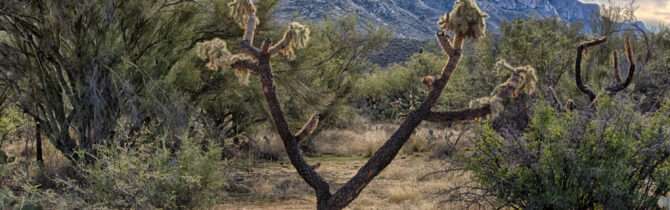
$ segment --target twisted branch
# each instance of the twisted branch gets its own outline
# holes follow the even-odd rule
[[[581,68],[583,53],[583,51],[589,47],[595,46],[603,43],[607,42],[607,37],[603,37],[599,39],[595,39],[591,41],[585,42],[581,44],[577,47],[577,55],[575,67],[576,79],[576,83],[579,89],[584,93],[588,95],[589,99],[589,101],[594,101],[596,97],[596,94],[583,84],[581,76]]]

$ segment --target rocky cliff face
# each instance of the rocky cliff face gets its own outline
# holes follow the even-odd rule
[[[396,27],[396,38],[430,39],[439,28],[436,23],[439,17],[453,8],[454,0],[280,0],[280,5],[275,11],[275,15],[283,20],[290,20],[295,16],[302,18],[316,20],[322,19],[327,14],[334,18],[340,17],[349,14],[358,14],[363,21],[369,21],[390,27]],[[595,4],[589,4],[583,3],[578,0],[476,0],[479,7],[490,16],[487,21],[488,29],[498,33],[502,21],[517,18],[527,18],[533,15],[541,18],[552,17],[559,17],[568,22],[589,22],[595,13],[599,13],[599,6]],[[590,32],[587,26],[585,28],[586,32]]]

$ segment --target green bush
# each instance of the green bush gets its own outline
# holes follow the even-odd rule
[[[355,93],[358,98],[365,100],[365,105],[361,107],[363,113],[373,120],[393,120],[406,115],[412,110],[420,105],[429,90],[422,82],[423,77],[431,75],[438,75],[444,65],[444,55],[432,53],[420,53],[412,56],[409,61],[401,64],[395,64],[385,69],[380,68],[369,74],[357,84]],[[473,90],[472,86],[473,80],[478,80],[480,75],[471,72],[464,67],[456,70],[452,76],[448,86],[438,101],[439,109],[445,110],[466,107],[469,101],[488,93],[491,89],[477,87]]]
[[[222,191],[223,183],[222,176],[218,174],[219,160],[222,149],[213,143],[205,142],[207,151],[203,152],[201,143],[185,137],[181,139],[181,150],[171,153],[169,149],[158,145],[150,144],[141,145],[138,149],[128,149],[113,147],[100,148],[100,158],[91,166],[82,166],[85,183],[81,185],[71,180],[60,180],[61,184],[69,188],[68,192],[76,192],[87,201],[87,205],[95,207],[120,208],[146,208],[150,206],[169,209],[207,207],[219,199],[216,193]]]
[[[453,167],[471,172],[474,185],[456,187],[448,191],[450,201],[466,201],[482,204],[486,198],[496,198],[492,205],[503,207],[538,209],[645,209],[654,208],[659,198],[670,190],[670,134],[670,101],[666,102],[665,106],[650,116],[643,116],[633,111],[633,106],[628,104],[623,105],[608,98],[602,98],[596,115],[574,112],[563,113],[543,104],[538,105],[533,121],[524,137],[517,139],[503,139],[487,125],[481,126],[473,150],[459,155]]]

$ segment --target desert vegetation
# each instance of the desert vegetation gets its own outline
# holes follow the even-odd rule
[[[272,14],[279,0],[153,1],[29,1],[7,0],[0,3],[0,209],[345,209],[457,209],[461,208],[594,209],[648,209],[669,207],[670,177],[670,27],[660,25],[648,30],[631,24],[636,22],[634,4],[604,6],[599,21],[588,23],[593,32],[583,33],[584,26],[552,18],[518,19],[503,23],[498,34],[486,29],[487,16],[473,0],[457,0],[453,9],[435,23],[435,41],[405,41],[392,38],[395,29],[360,21],[354,13],[344,18],[309,21],[297,16],[290,22],[275,21]],[[395,41],[423,46],[413,49],[384,47]],[[412,54],[398,62],[386,56],[390,50],[403,50],[393,56]],[[381,66],[372,62],[389,61]]]

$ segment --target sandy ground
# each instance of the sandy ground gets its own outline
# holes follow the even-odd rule
[[[443,168],[443,161],[432,159],[423,154],[399,155],[389,167],[378,176],[361,194],[358,198],[349,205],[347,209],[453,209],[447,204],[438,204],[442,197],[435,192],[464,181],[464,177],[452,174],[440,174],[422,178],[425,175]],[[248,172],[236,172],[232,177],[231,183],[237,183],[228,187],[237,193],[228,194],[230,202],[214,207],[214,209],[315,209],[316,198],[313,191],[298,175],[289,163],[275,163],[262,166],[252,167]],[[331,157],[308,158],[308,162],[313,163],[319,162],[323,165],[317,170],[330,184],[333,191],[343,185],[368,159],[361,157]]]

